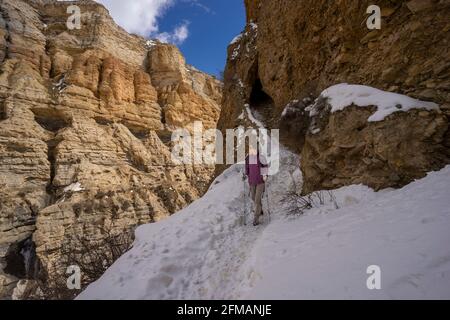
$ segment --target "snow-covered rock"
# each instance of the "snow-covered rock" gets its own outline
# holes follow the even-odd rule
[[[240,45],[239,45],[233,49],[233,52],[230,58],[232,59],[230,60],[234,60],[239,56],[240,50]]]
[[[243,36],[243,33],[242,33],[238,35],[234,38],[232,40],[229,45],[231,45],[235,44],[241,40]]]
[[[371,122],[382,121],[389,115],[395,112],[405,112],[414,109],[437,110],[439,109],[438,105],[432,102],[421,101],[404,95],[380,90],[369,86],[359,85],[354,85],[343,83],[328,88],[321,93],[321,96],[328,99],[328,103],[332,106],[331,112],[336,112],[352,105],[356,105],[362,107],[373,106],[377,106],[377,111],[369,117],[368,121]]]
[[[378,190],[390,187],[400,187],[425,176],[427,172],[441,169],[450,163],[450,158],[447,151],[448,119],[435,103],[422,101],[400,94],[382,91],[372,87],[361,85],[338,84],[323,91],[315,101],[304,109],[299,106],[297,114],[286,113],[291,125],[297,120],[298,135],[298,146],[302,151],[302,168],[305,183],[303,188],[304,194],[323,189],[334,189],[344,186],[362,183]],[[304,131],[306,121],[307,125]]]
[[[86,190],[82,187],[81,183],[77,182],[76,182],[64,188],[64,192],[67,193],[67,192],[71,192],[75,193],[76,192],[80,192]]]

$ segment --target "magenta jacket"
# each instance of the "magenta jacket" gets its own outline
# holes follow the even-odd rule
[[[252,156],[248,155],[245,160],[245,173],[247,177],[248,175],[249,181],[250,186],[256,186],[264,183],[263,176],[268,174],[268,167],[267,162],[264,156]],[[253,158],[250,161],[250,157],[255,157]]]

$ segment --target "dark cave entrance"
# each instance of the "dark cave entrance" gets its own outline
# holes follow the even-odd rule
[[[263,122],[267,128],[272,128],[276,126],[275,107],[273,99],[264,90],[263,85],[260,79],[256,69],[253,83],[252,88],[249,99],[249,103],[250,107],[253,112],[254,116]]]
[[[55,133],[62,129],[70,126],[71,124],[69,120],[65,117],[63,113],[52,109],[33,109],[32,111],[35,117],[35,121],[43,128],[48,131]]]
[[[258,78],[257,77],[252,87],[252,89],[249,102],[251,107],[257,109],[272,107],[274,103],[272,99],[263,89],[263,87],[260,79]]]
[[[36,247],[34,243],[30,237],[20,242],[15,243],[10,246],[4,259],[6,266],[4,269],[5,273],[12,275],[20,279],[36,279],[38,275],[39,271],[39,261],[36,254]]]

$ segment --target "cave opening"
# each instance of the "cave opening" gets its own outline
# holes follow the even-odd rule
[[[268,107],[272,108],[274,103],[271,97],[263,90],[263,86],[261,80],[257,77],[252,87],[252,89],[250,97],[250,106],[256,109],[259,109]]]
[[[6,265],[4,269],[5,273],[12,275],[20,279],[36,279],[39,273],[39,261],[36,254],[36,247],[31,237],[30,237],[20,242],[15,243],[10,246],[4,259]]]
[[[48,131],[55,133],[62,129],[70,126],[71,124],[69,120],[62,113],[55,110],[49,109],[33,109],[32,112],[34,113],[35,121],[43,128]]]
[[[271,128],[276,126],[275,107],[274,102],[270,95],[265,92],[263,85],[259,77],[257,71],[253,83],[249,99],[249,103],[251,110],[255,111],[254,114],[255,117],[264,122],[265,126]]]

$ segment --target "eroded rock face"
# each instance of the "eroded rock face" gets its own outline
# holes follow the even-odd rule
[[[368,30],[365,21],[369,15],[365,13],[371,1],[295,1],[269,0],[265,1],[245,1],[247,12],[247,25],[243,33],[229,45],[223,101],[219,127],[222,131],[243,124],[242,114],[246,104],[263,119],[267,127],[281,129],[281,142],[302,155],[302,168],[305,180],[304,193],[356,183],[364,183],[377,189],[401,186],[431,170],[436,170],[449,163],[450,136],[448,128],[450,93],[450,62],[448,53],[450,24],[447,17],[450,13],[450,4],[446,1],[381,1],[382,30]],[[305,109],[315,101],[324,89],[339,83],[361,84],[427,101],[435,102],[440,108],[440,112],[416,111],[394,114],[377,123],[368,123],[367,119],[373,112],[372,107],[358,108],[349,106],[345,110],[331,114],[323,112],[319,134],[310,134],[311,119]]]
[[[442,1],[427,1],[431,4],[418,11],[411,11],[409,3],[414,1],[382,1],[378,4],[382,10],[382,30],[369,31],[365,24],[366,10],[371,2],[333,1],[335,2],[305,0],[301,1],[270,0],[270,1],[247,1],[248,24],[240,40],[230,45],[227,69],[225,73],[225,96],[224,113],[235,110],[231,102],[227,101],[233,96],[237,96],[238,81],[241,80],[244,86],[244,99],[248,99],[252,89],[259,79],[265,92],[271,97],[278,112],[281,113],[285,105],[295,99],[302,98],[313,92],[316,97],[326,88],[341,82],[363,84],[412,96],[424,100],[432,100],[438,103],[449,101],[450,97],[448,81],[450,67],[447,53],[450,26],[447,17],[450,11],[449,3]]]
[[[0,200],[0,258],[5,268],[8,263],[7,256],[10,247],[29,238],[34,241],[39,259],[45,272],[50,275],[61,268],[61,248],[75,246],[79,236],[101,241],[101,228],[107,227],[116,234],[140,224],[164,218],[185,206],[203,194],[212,176],[213,168],[202,166],[174,166],[171,161],[169,140],[172,131],[180,127],[189,127],[194,120],[204,121],[205,127],[215,128],[219,115],[222,86],[219,81],[188,66],[177,47],[144,39],[127,33],[115,24],[104,7],[93,1],[81,1],[82,29],[69,31],[66,27],[68,4],[63,2],[7,0],[0,3]],[[10,290],[10,278],[1,274],[2,283]]]

